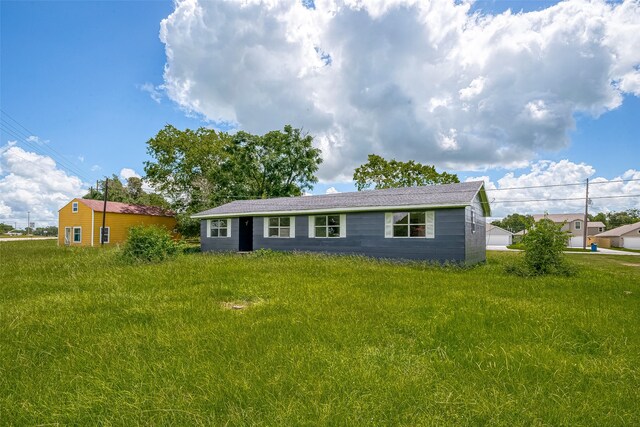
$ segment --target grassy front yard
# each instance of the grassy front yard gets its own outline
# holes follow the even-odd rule
[[[0,242],[0,424],[60,424],[315,425],[640,425],[640,257],[619,256],[571,257],[582,271],[577,277],[523,279],[503,274],[503,265],[521,254],[491,252],[488,264],[467,270],[379,262],[360,258],[304,255],[252,256],[191,254],[159,265],[133,266],[120,263],[112,250],[57,248],[52,241]]]

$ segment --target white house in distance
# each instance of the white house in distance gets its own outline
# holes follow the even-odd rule
[[[596,241],[602,241],[602,239],[608,239],[610,246],[631,249],[640,249],[640,222],[635,222],[637,223],[624,225],[595,235]]]
[[[507,246],[512,244],[513,233],[500,227],[487,223],[486,228],[486,242],[487,246]]]

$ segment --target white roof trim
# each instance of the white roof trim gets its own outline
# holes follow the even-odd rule
[[[200,215],[193,215],[189,218],[196,219],[223,218],[253,216],[257,216],[261,217],[266,216],[295,215],[311,215],[325,213],[338,213],[361,212],[386,211],[394,210],[397,211],[420,209],[460,208],[472,205],[469,203],[465,203],[456,205],[413,205],[391,206],[360,207],[350,208],[331,208],[303,210],[290,210],[240,213],[231,213]]]

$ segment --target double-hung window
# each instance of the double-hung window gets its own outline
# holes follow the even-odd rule
[[[109,243],[110,239],[110,227],[105,227],[103,230],[103,227],[100,227],[100,242]]]
[[[420,211],[410,212],[389,212],[385,214],[385,238],[435,238],[435,229],[434,224],[435,216],[433,211]]]
[[[74,227],[73,230],[73,243],[81,243],[82,239],[82,231],[81,227]]]
[[[264,219],[264,238],[295,238],[295,217],[268,217]]]
[[[309,237],[314,238],[335,238],[346,237],[346,214],[332,214],[328,215],[309,216]]]
[[[582,225],[581,221],[576,221],[575,224],[575,228],[576,230],[580,230]]]
[[[77,213],[78,211],[78,202],[73,202],[72,205],[72,213]]]
[[[216,238],[223,238],[230,237],[231,233],[231,219],[212,219],[208,221],[207,232],[207,237]]]

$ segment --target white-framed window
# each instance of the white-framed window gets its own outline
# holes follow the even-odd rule
[[[598,228],[599,232],[603,232],[604,230],[604,228],[602,227],[600,227]],[[640,233],[640,230],[639,231]]]
[[[342,238],[346,237],[346,214],[331,214],[327,215],[318,215],[309,217],[309,238]]]
[[[212,219],[207,221],[207,237],[214,238],[225,238],[231,236],[231,219]]]
[[[73,202],[72,205],[72,213],[77,213],[78,211],[78,202]]]
[[[391,212],[385,213],[385,238],[435,238],[435,215],[434,211],[414,211],[410,212]]]
[[[80,227],[73,227],[73,243],[81,243],[82,239],[82,228]]]
[[[110,227],[105,227],[104,242],[105,243],[109,243],[110,239]],[[100,243],[102,243],[103,229],[104,228],[100,227]]]
[[[582,225],[581,221],[576,221],[575,224],[575,228],[576,230],[580,230],[581,229],[581,225]]]
[[[287,217],[264,217],[264,232],[263,236],[266,238],[295,238],[295,217],[285,216]]]

